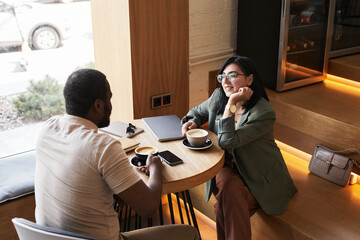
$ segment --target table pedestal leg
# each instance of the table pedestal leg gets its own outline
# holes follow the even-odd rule
[[[180,200],[178,192],[176,194],[177,201],[179,212],[181,223],[182,224],[184,224],[184,221],[182,212],[181,208],[182,209],[181,207]]]
[[[194,210],[191,199],[190,194],[188,190],[185,190],[185,193],[187,201],[189,205],[190,212],[192,217],[193,222],[193,226],[198,230],[200,236],[200,233],[197,222]]]
[[[168,199],[168,203],[170,214],[172,224],[175,224],[174,212],[173,211],[172,201],[171,194],[167,194]]]

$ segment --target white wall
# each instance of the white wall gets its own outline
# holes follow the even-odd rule
[[[218,70],[221,66],[226,58],[234,54],[236,47],[237,21],[237,6],[238,0],[189,0],[190,20],[190,70],[189,82],[190,92],[189,107],[191,108],[199,104],[208,98],[208,73],[214,70]]]

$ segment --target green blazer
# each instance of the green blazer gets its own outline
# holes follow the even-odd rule
[[[273,127],[275,120],[275,113],[270,103],[263,98],[258,101],[254,107],[243,113],[235,129],[235,121],[233,115],[223,119],[222,114],[217,114],[216,104],[220,99],[220,90],[218,87],[208,100],[190,110],[186,116],[182,119],[182,124],[192,119],[199,126],[207,122],[209,130],[217,134],[219,146],[224,149],[231,149],[239,172],[250,191],[258,202],[262,209],[269,214],[280,214],[284,212],[291,198],[297,191],[280,151],[274,140],[273,131]],[[208,201],[212,192],[211,187],[214,182],[214,178],[206,183],[206,201]]]

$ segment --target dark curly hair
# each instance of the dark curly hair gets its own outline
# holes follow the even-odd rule
[[[66,112],[71,115],[82,117],[86,116],[95,100],[100,99],[105,101],[107,96],[107,80],[105,75],[99,71],[92,69],[81,69],[72,73],[68,78],[63,91],[64,97],[65,98]]]

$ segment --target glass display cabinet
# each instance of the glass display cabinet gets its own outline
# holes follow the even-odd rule
[[[328,52],[330,51],[329,12],[331,1],[327,0],[285,0],[276,2],[263,0],[264,1],[239,1],[237,54],[251,57],[255,62],[259,70],[260,75],[266,87],[279,91],[295,88],[324,80],[327,69]]]
[[[335,8],[333,12],[333,16],[332,41],[330,53],[330,58],[353,54],[360,52],[360,0],[336,0]]]

